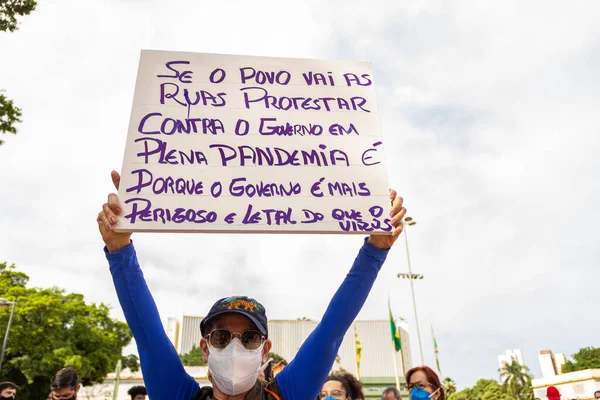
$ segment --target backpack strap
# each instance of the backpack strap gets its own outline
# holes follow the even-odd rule
[[[266,393],[272,396],[274,400],[281,400],[279,396],[274,392],[270,390],[265,387],[264,390]]]

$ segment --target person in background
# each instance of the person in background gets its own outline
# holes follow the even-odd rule
[[[551,386],[547,388],[546,395],[548,400],[559,400],[562,398],[561,397],[560,393],[556,387],[552,386]]]
[[[146,387],[142,386],[133,386],[133,387],[129,389],[127,393],[131,396],[131,400],[145,400],[147,395]]]
[[[319,400],[364,400],[364,395],[362,389],[362,383],[350,373],[333,373],[328,376],[323,386],[322,387],[318,397]]]
[[[445,394],[440,382],[439,378],[435,372],[430,368],[426,366],[420,366],[412,369],[407,372],[406,377],[407,387],[409,391],[411,400],[445,400]]]
[[[81,387],[77,373],[73,368],[68,367],[62,369],[57,372],[51,384],[51,393],[49,397],[53,400],[73,400],[77,398],[77,394]]]
[[[598,390],[594,392],[594,399],[600,399],[600,390]]]
[[[401,400],[401,395],[399,391],[396,387],[391,386],[383,390],[382,396],[382,400]]]
[[[17,392],[17,387],[14,383],[6,381],[7,382],[4,382],[0,383],[0,400],[14,400]]]

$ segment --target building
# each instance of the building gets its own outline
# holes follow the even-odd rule
[[[204,317],[194,316],[183,316],[182,320],[180,325],[178,346],[175,346],[179,354],[187,354],[191,350],[193,346],[199,346],[200,341],[201,337],[200,328],[200,323]]]
[[[505,350],[505,354],[498,356],[498,360],[500,371],[501,371],[505,365],[512,363],[515,359],[524,369],[524,362],[522,352],[518,348],[514,350]],[[499,378],[500,383],[503,383],[502,373],[500,372],[500,380]]]
[[[506,364],[510,364],[514,358],[520,365],[525,366],[524,362],[523,357],[521,350],[517,349],[514,350],[507,350],[506,349],[505,354],[498,356],[499,367],[501,368]]]
[[[542,374],[543,378],[549,378],[558,375],[562,374],[562,367],[566,362],[566,358],[564,354],[553,354],[551,350],[541,350],[539,356],[539,360]]]
[[[115,373],[109,373],[106,377],[102,384],[98,384],[93,386],[82,387],[77,396],[78,399],[93,400],[100,400],[113,399],[113,395],[115,388]],[[124,369],[120,374],[118,389],[116,400],[132,400],[127,392],[132,386],[144,385],[141,369],[136,372],[132,372],[128,369]],[[184,367],[187,372],[202,386],[209,386],[210,384],[207,375],[208,371],[208,367]]]
[[[600,390],[600,369],[588,369],[586,370],[576,371],[532,380],[532,384],[534,392],[534,397],[542,400],[546,400],[546,390],[549,386],[553,386],[557,388],[561,394],[561,398],[566,399],[593,399],[595,391]]]
[[[395,385],[395,373],[394,356],[398,366],[401,384],[401,388],[405,387],[404,373],[412,367],[411,349],[408,331],[400,325],[398,327],[403,348],[403,357],[393,349],[393,344],[390,333],[390,325],[389,320],[378,320],[358,321],[347,331],[339,350],[338,358],[333,367],[334,370],[343,369],[357,376],[356,355],[354,333],[355,327],[362,347],[361,362],[361,379],[365,385],[365,394],[371,398],[380,397],[382,390],[386,387]],[[269,320],[268,325],[270,338],[273,343],[272,351],[289,361],[293,359],[301,345],[315,328],[318,322],[310,320]],[[193,316],[184,316],[181,322],[178,345],[175,345],[180,354],[187,354],[194,346],[199,344],[201,337],[199,326],[203,317]]]
[[[180,341],[179,332],[179,327],[180,329],[179,321],[175,318],[168,318],[166,329],[166,334],[173,344],[178,353],[179,353],[179,339]]]

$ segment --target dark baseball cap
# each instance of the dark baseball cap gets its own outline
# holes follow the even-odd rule
[[[259,331],[266,337],[268,337],[268,331],[267,318],[265,309],[260,303],[253,299],[245,296],[233,296],[220,299],[212,306],[209,312],[201,322],[200,324],[201,336],[205,336],[210,332],[205,332],[207,325],[213,318],[226,313],[238,313],[243,315],[250,319]]]

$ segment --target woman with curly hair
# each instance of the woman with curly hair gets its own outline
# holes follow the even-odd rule
[[[333,373],[328,376],[318,396],[318,400],[364,400],[364,395],[362,389],[363,384],[350,373]]]

